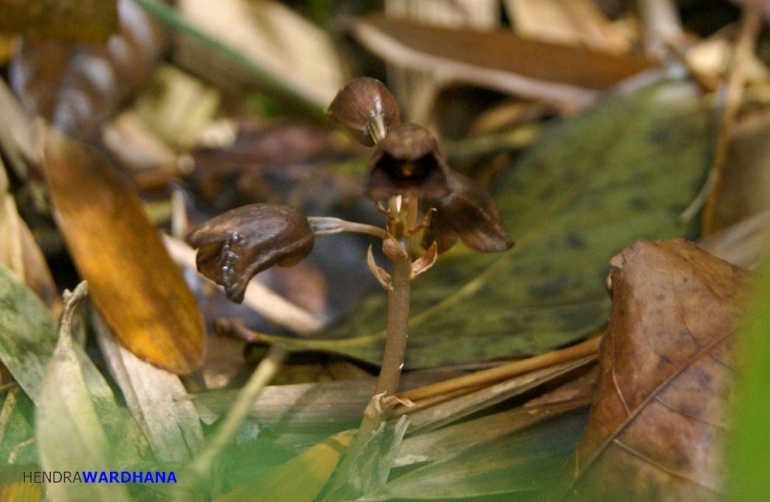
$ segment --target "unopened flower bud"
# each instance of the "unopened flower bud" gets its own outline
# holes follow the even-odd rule
[[[332,119],[346,127],[360,144],[372,146],[387,134],[388,130],[400,126],[400,118],[398,105],[394,97],[383,83],[375,79],[367,77],[361,77],[353,80],[340,90],[332,102],[327,112]]]

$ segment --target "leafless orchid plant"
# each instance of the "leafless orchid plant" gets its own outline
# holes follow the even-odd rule
[[[486,191],[474,181],[450,169],[434,135],[424,127],[413,124],[401,124],[398,106],[393,96],[380,81],[370,78],[356,78],[344,87],[331,103],[328,113],[333,120],[343,125],[361,144],[373,147],[363,185],[364,195],[373,200],[386,219],[384,228],[327,217],[306,217],[296,209],[284,205],[254,204],[234,209],[213,218],[188,236],[189,243],[198,249],[197,266],[201,273],[223,286],[230,300],[241,302],[248,282],[254,275],[274,265],[294,265],[310,253],[316,236],[345,232],[369,234],[381,239],[383,252],[392,263],[391,271],[387,271],[376,263],[370,245],[367,260],[369,269],[388,293],[387,333],[381,369],[370,408],[379,410],[372,414],[368,408],[355,442],[359,442],[374,432],[387,415],[398,387],[406,351],[408,328],[410,281],[433,266],[438,255],[453,246],[458,239],[472,249],[483,252],[497,252],[509,249],[513,244],[504,227],[498,209]]]

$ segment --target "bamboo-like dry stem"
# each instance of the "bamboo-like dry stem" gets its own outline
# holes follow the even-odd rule
[[[601,337],[593,337],[579,344],[567,348],[554,351],[529,358],[515,361],[496,367],[414,389],[398,394],[398,398],[414,401],[431,398],[436,395],[455,392],[466,388],[492,384],[511,377],[597,353]]]

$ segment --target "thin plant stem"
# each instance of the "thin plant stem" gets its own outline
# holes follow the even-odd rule
[[[410,259],[404,259],[394,264],[392,278],[392,289],[388,291],[388,302],[387,331],[382,363],[378,380],[375,389],[375,394],[393,395],[397,392],[404,361],[408,336],[408,326],[411,264]],[[405,237],[405,248],[407,249],[409,237]]]
[[[409,258],[394,262],[391,284],[392,288],[388,292],[388,309],[386,338],[381,367],[374,394],[379,395],[392,396],[397,392],[406,352],[408,332],[410,285],[412,270],[412,262]],[[395,224],[393,229],[394,237],[399,240],[403,250],[408,254],[411,246],[411,230],[416,225],[418,214],[418,199],[412,195],[402,199],[403,204],[391,203],[391,212],[399,206],[399,221]]]
[[[329,217],[316,217],[310,216],[307,219],[315,235],[330,235],[343,232],[351,232],[370,235],[377,237],[383,240],[390,237],[385,229],[371,225],[343,220],[339,218]]]
[[[335,500],[339,494],[345,493],[347,482],[350,474],[361,457],[369,440],[388,416],[387,411],[383,409],[383,397],[395,395],[398,389],[405,356],[408,336],[409,303],[412,262],[408,257],[394,262],[390,289],[388,293],[388,310],[386,340],[380,372],[371,401],[364,412],[364,416],[357,432],[341,461],[330,482],[330,489],[325,500]],[[404,200],[394,197],[389,202],[389,212],[398,218],[391,227],[391,233],[400,243],[403,249],[408,252],[411,245],[410,229],[417,220],[418,205],[415,196]]]

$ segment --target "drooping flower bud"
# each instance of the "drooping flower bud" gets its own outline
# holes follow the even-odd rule
[[[458,237],[470,248],[482,252],[500,252],[511,248],[514,244],[507,232],[500,216],[499,210],[486,190],[472,179],[454,171],[448,173],[450,193],[437,201],[431,201],[431,206],[436,209],[424,234],[422,244],[426,247],[436,241],[440,253],[449,249],[456,241]]]
[[[301,212],[289,206],[270,204],[252,204],[228,211],[213,218],[187,236],[188,243],[199,250],[196,258],[197,268],[205,276],[223,286],[228,297],[238,303],[242,302],[248,282],[254,275],[275,265],[284,266],[294,265],[309,254],[313,247],[314,236],[307,219]]]
[[[400,117],[398,105],[394,97],[383,83],[375,79],[367,77],[361,77],[353,80],[340,90],[332,102],[327,113],[333,120],[346,127],[360,144],[372,146],[386,135],[388,131],[400,125]]]
[[[440,149],[438,141],[432,133],[424,127],[413,124],[404,124],[388,133],[376,146],[369,161],[364,186],[364,192],[370,199],[379,200],[398,195],[411,195],[421,198],[440,198],[446,196],[450,190],[448,179],[449,168]]]

